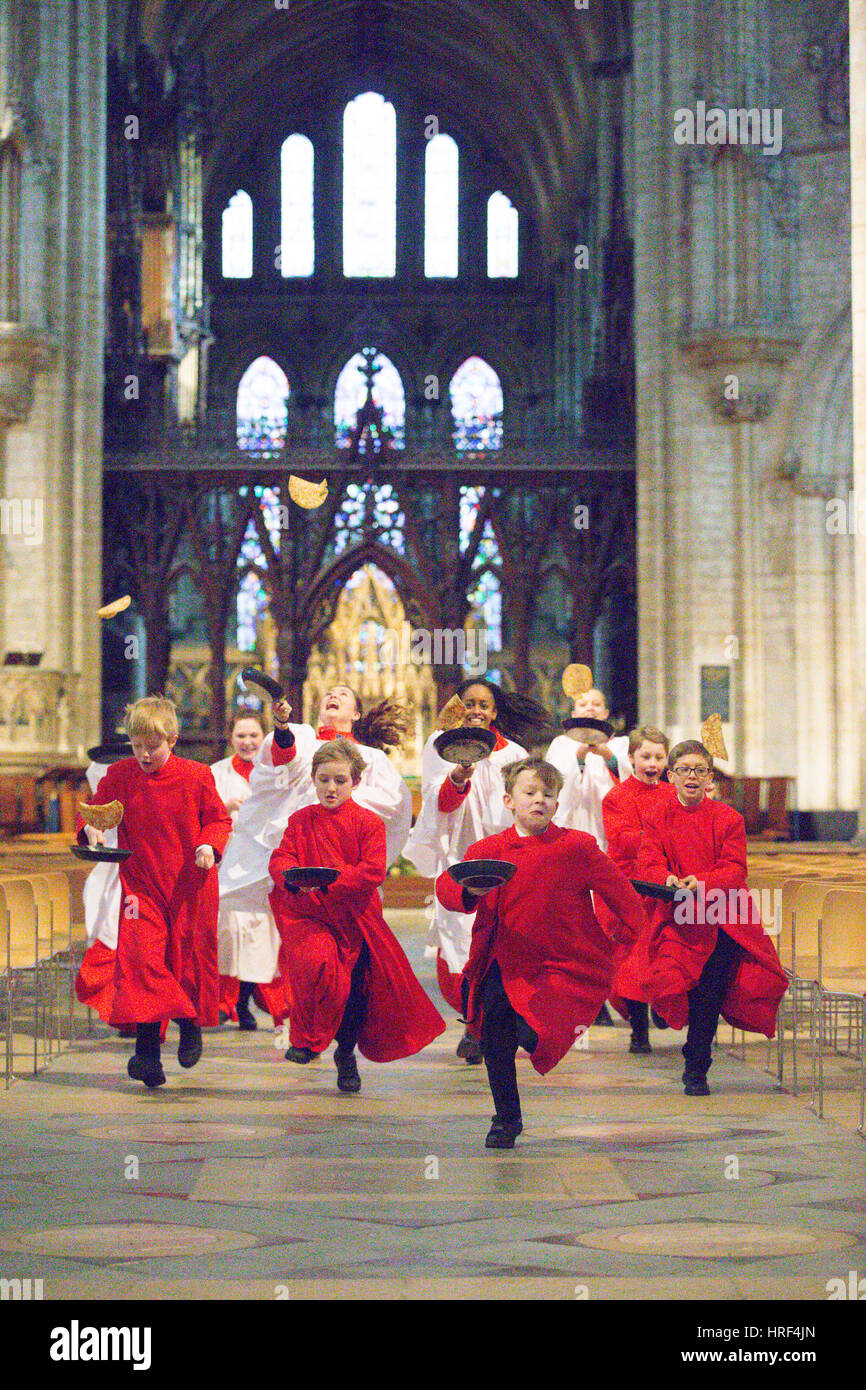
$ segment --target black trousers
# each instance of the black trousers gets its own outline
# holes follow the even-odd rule
[[[519,1046],[532,1053],[538,1042],[538,1036],[512,1006],[505,991],[498,962],[493,960],[482,982],[480,993],[483,1016],[481,1035],[481,1044],[497,1119],[508,1124],[521,1123],[521,1107],[516,1076],[516,1053]]]
[[[645,1002],[628,1000],[628,1014],[632,1033],[636,1038],[644,1041],[648,1040],[649,1020],[649,1005]]]
[[[355,1048],[366,1014],[366,997],[364,989],[364,980],[369,962],[369,949],[366,941],[364,941],[358,958],[353,968],[349,994],[340,1026],[336,1034],[336,1041],[342,1053],[349,1053]]]
[[[720,928],[715,947],[705,964],[697,985],[688,993],[689,1015],[687,1039],[682,1050],[688,1069],[705,1075],[712,1063],[712,1042],[718,1026],[721,1008],[727,991],[733,967],[739,957],[739,946]]]

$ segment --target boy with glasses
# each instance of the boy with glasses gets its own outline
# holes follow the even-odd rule
[[[646,946],[643,984],[656,1012],[675,1029],[688,1025],[683,1080],[686,1095],[709,1095],[706,1078],[712,1059],[711,1048],[721,1014],[731,1026],[773,1037],[779,1002],[788,985],[772,943],[763,930],[759,911],[746,892],[747,863],[745,825],[741,814],[708,795],[713,775],[713,758],[703,743],[690,739],[673,747],[668,762],[675,795],[649,818],[635,869],[635,877],[678,889],[674,903],[659,902],[647,907],[653,919]]]

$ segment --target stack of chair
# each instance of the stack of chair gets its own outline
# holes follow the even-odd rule
[[[33,1051],[32,1055],[33,1073],[61,1044],[61,1018],[68,1014],[70,1039],[75,1034],[73,982],[76,965],[74,951],[85,939],[83,913],[72,911],[80,894],[79,879],[61,870],[37,874],[0,876],[0,979],[5,1027],[5,1073],[7,1089],[15,1069],[15,1023],[22,1021],[28,994],[32,1000]]]

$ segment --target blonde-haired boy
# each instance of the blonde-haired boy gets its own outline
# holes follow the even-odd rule
[[[97,805],[119,800],[124,809],[118,832],[118,847],[132,851],[120,867],[122,901],[114,979],[114,1001],[109,1022],[116,1028],[136,1024],[136,1050],[127,1067],[130,1076],[152,1088],[166,1082],[160,1058],[160,1029],[172,1019],[181,1027],[178,1060],[183,1067],[193,1067],[202,1054],[201,1028],[218,1023],[219,979],[217,961],[218,886],[214,868],[231,832],[231,820],[217,792],[211,768],[174,756],[179,727],[173,702],[162,696],[148,696],[127,707],[125,725],[134,754],[109,766],[91,801]],[[104,832],[79,823],[79,840],[93,844],[104,843]]]

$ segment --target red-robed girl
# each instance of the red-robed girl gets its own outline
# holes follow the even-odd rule
[[[384,919],[378,889],[385,877],[386,835],[383,818],[351,799],[365,765],[356,744],[339,737],[315,751],[311,768],[317,803],[293,812],[269,865],[274,887],[269,899],[284,943],[283,958],[292,998],[288,1060],[304,1065],[336,1040],[337,1085],[342,1092],[356,1092],[362,1086],[353,1049],[374,1061],[385,1062],[415,1054],[445,1030],[445,1024],[419,984],[403,951]],[[286,871],[304,866],[339,870],[336,880],[321,889],[286,886]]]

